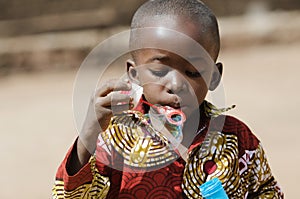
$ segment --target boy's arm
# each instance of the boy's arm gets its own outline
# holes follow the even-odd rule
[[[247,198],[253,198],[262,199],[269,198],[276,199],[280,199],[284,198],[284,195],[279,185],[272,174],[271,171],[270,167],[267,160],[266,155],[261,145],[262,144],[259,144],[257,149],[256,149],[250,169],[251,175],[250,179],[249,194]]]
[[[116,112],[121,112],[131,107],[132,102],[132,98],[125,94],[121,93],[117,91],[126,91],[131,89],[131,83],[128,81],[121,81],[113,79],[106,82],[100,86],[92,97],[90,101],[86,117],[80,135],[75,144],[75,146],[70,155],[70,160],[67,166],[67,170],[70,175],[76,174],[89,160],[92,154],[95,152],[97,140],[99,133],[107,128],[111,118],[113,115],[113,110]]]
[[[69,164],[72,157],[72,153],[76,150],[76,145],[78,138],[72,147],[71,147],[63,161],[57,171],[54,186],[52,190],[52,197],[56,199],[65,199],[71,198],[69,199],[82,198],[94,198],[92,197],[101,198],[105,198],[108,192],[110,185],[109,179],[104,171],[105,166],[103,163],[103,167],[100,172],[96,166],[96,159],[94,155],[90,156],[90,158],[86,164],[82,166],[78,172],[73,175],[70,175],[67,169],[68,169]],[[94,188],[97,187],[97,189]]]
[[[104,196],[108,189],[109,182],[107,177],[103,177],[102,173],[106,170],[106,164],[98,163],[96,168],[96,159],[94,155],[95,149],[102,148],[96,145],[98,136],[102,129],[106,129],[112,116],[112,106],[115,110],[122,111],[127,109],[132,101],[129,96],[115,91],[126,90],[130,90],[132,85],[128,82],[121,82],[118,80],[111,80],[100,86],[91,99],[83,127],[79,137],[68,152],[64,160],[57,171],[55,185],[53,189],[53,198],[82,198],[82,196],[90,198],[92,196]],[[98,171],[97,167],[103,171]],[[104,151],[106,150],[99,149],[99,151]],[[114,103],[112,103],[112,99],[114,99]],[[107,159],[107,157],[103,157],[102,158]]]
[[[78,137],[75,142],[73,148],[70,153],[69,156],[69,160],[66,165],[66,171],[67,171],[69,175],[74,175],[82,168],[86,165],[91,157],[91,153],[93,152],[96,147],[97,137],[98,133],[91,133],[87,132],[85,137],[81,136]],[[92,137],[88,141],[87,137]],[[92,136],[86,136],[90,134]],[[88,147],[89,149],[86,148]]]

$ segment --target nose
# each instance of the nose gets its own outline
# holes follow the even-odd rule
[[[184,77],[180,73],[176,71],[173,71],[169,73],[169,76],[167,85],[168,93],[172,94],[176,94],[185,90],[187,86],[186,85],[186,81]]]

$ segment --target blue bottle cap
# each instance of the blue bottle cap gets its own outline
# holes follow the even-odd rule
[[[222,185],[221,181],[217,178],[213,178],[213,179],[206,182],[199,187],[202,195],[205,199],[229,199]]]

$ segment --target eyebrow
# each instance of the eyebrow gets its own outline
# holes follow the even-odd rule
[[[200,60],[205,61],[205,60],[203,57],[199,56],[187,56],[186,59],[188,61],[202,61]]]
[[[165,61],[171,60],[170,59],[170,57],[166,55],[161,55],[163,54],[159,55],[155,55],[151,57],[148,59],[147,59],[146,63],[150,63],[156,60]]]

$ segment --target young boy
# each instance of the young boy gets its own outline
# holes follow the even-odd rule
[[[218,86],[222,72],[222,63],[216,63],[220,47],[218,27],[214,14],[199,0],[152,0],[147,2],[138,9],[133,18],[131,27],[132,31],[130,44],[134,50],[132,54],[132,60],[128,60],[127,67],[130,82],[119,82],[112,80],[99,88],[90,104],[88,113],[80,136],[71,148],[57,171],[55,185],[53,189],[53,198],[169,198],[203,198],[198,187],[211,178],[216,177],[220,179],[229,198],[283,198],[283,194],[271,172],[259,140],[255,137],[244,123],[232,117],[219,114],[220,111],[204,100],[208,90],[213,90]],[[188,157],[179,157],[178,153],[169,153],[168,142],[164,142],[167,153],[162,153],[161,157],[166,158],[168,153],[170,161],[154,162],[156,167],[147,166],[147,161],[139,162],[135,169],[125,164],[126,157],[122,151],[122,146],[125,152],[127,146],[124,142],[126,135],[121,132],[114,133],[100,129],[112,128],[112,123],[118,124],[123,122],[118,117],[114,118],[112,108],[117,106],[125,111],[128,106],[124,106],[124,102],[133,103],[129,96],[116,91],[131,91],[132,81],[143,87],[142,101],[148,104],[157,104],[183,111],[186,116],[187,123],[196,121],[196,131],[184,127],[182,145],[188,148]],[[171,32],[176,31],[189,37],[202,46],[215,64],[211,66],[203,66],[203,54],[190,49],[186,41],[178,40]],[[164,48],[140,48],[143,42],[153,43],[158,42],[173,45],[186,53],[184,57]],[[127,111],[123,114],[142,122],[143,116]],[[154,31],[144,34],[140,34],[133,29],[154,27]],[[146,114],[149,110],[149,106],[140,105],[134,109]],[[140,156],[146,150],[147,146],[143,146],[144,151],[138,151]],[[112,98],[122,103],[112,104]],[[193,137],[190,142],[186,141],[186,137]],[[200,113],[200,120],[193,116]],[[194,105],[194,97],[199,106]],[[156,142],[152,138],[148,142]],[[119,139],[118,135],[125,136]]]

